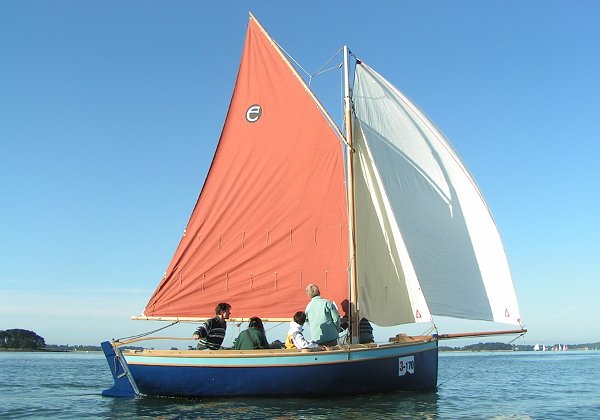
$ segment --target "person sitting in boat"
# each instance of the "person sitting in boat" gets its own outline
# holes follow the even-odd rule
[[[287,335],[285,343],[285,348],[288,349],[314,349],[322,347],[314,341],[309,341],[304,337],[303,332],[303,326],[306,319],[306,315],[303,311],[299,311],[294,314],[293,321],[290,322],[290,328]]]
[[[335,303],[320,296],[320,291],[317,285],[313,284],[309,284],[306,289],[306,293],[311,299],[305,310],[306,317],[306,321],[309,325],[312,339],[318,344],[326,346],[333,346],[337,344],[340,328],[340,316]]]
[[[227,324],[226,321],[230,316],[231,305],[227,303],[219,303],[215,309],[215,317],[209,319],[202,323],[193,334],[193,339],[198,340],[197,349],[203,350],[208,349],[213,350],[217,350],[221,348],[221,345],[225,337]]]
[[[367,319],[364,317],[360,319],[359,328],[359,344],[374,343],[373,328]],[[341,302],[342,311],[343,309],[344,313],[341,319],[340,324],[340,331],[347,330],[349,325],[349,301],[346,299]]]
[[[269,344],[267,340],[262,320],[258,317],[250,317],[249,324],[247,329],[241,332],[234,342],[234,349],[239,350],[268,349],[270,348]]]

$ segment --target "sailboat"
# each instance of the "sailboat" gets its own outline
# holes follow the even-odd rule
[[[441,334],[437,331],[417,336],[398,335],[384,343],[358,344],[359,319],[364,318],[381,327],[433,322],[433,316],[492,321],[521,327],[507,332],[524,332],[507,259],[495,224],[475,181],[455,151],[427,117],[407,97],[344,47],[344,130],[339,128],[281,49],[251,14],[242,57],[228,113],[210,169],[180,242],[162,279],[138,319],[174,322],[198,322],[212,317],[219,301],[232,305],[233,322],[243,322],[256,315],[266,322],[288,322],[296,311],[305,309],[308,299],[304,291],[309,283],[318,284],[323,295],[340,306],[345,298],[350,302],[349,342],[320,351],[273,349],[247,351],[231,350],[127,350],[123,348],[141,339],[104,341],[102,346],[115,382],[104,394],[114,396],[156,395],[165,396],[317,395],[358,394],[403,390],[430,391],[437,389],[438,341],[468,334]]]

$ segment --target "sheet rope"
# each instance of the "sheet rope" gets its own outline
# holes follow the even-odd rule
[[[172,323],[157,329],[148,332],[142,333],[136,335],[114,339],[112,340],[116,342],[129,340],[133,340],[148,336],[157,332],[163,330],[179,323],[179,321],[174,321]]]
[[[459,376],[470,370],[477,365],[483,361],[487,357],[495,356],[497,352],[502,350],[492,350],[487,354],[482,356],[474,363],[473,363],[467,368],[460,371],[453,376],[447,379],[443,382],[438,385],[438,388],[440,388],[447,383],[454,380]],[[503,346],[508,346],[518,339],[525,335],[525,332],[517,336]]]

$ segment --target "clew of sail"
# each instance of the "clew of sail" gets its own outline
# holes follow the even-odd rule
[[[402,94],[363,62],[356,65],[353,102],[355,112],[356,188],[356,259],[361,315],[382,326],[430,320],[431,315],[519,324],[520,316],[508,263],[497,229],[484,199],[470,174],[448,142],[423,113]]]

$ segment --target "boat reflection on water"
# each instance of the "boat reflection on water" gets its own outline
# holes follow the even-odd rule
[[[384,415],[396,418],[438,419],[438,394],[434,392],[395,392],[388,393],[330,399],[326,398],[253,398],[249,397],[235,398],[199,399],[152,397],[138,397],[134,399],[112,399],[109,406],[110,416],[125,418],[130,417],[142,418],[147,417],[153,418],[158,417],[165,419],[174,418],[200,418],[204,419],[231,418],[256,419],[282,418],[289,419],[354,418],[358,419],[369,418],[377,418]]]

